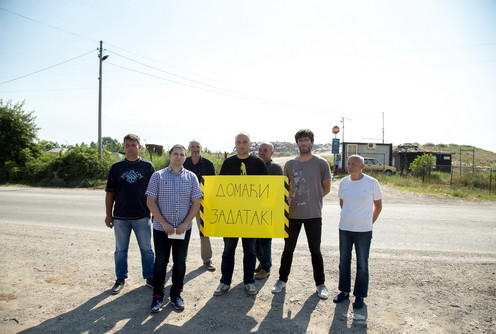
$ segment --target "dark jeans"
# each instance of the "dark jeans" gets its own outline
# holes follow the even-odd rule
[[[272,238],[259,238],[257,239],[256,240],[256,256],[260,263],[260,267],[265,270],[265,271],[270,272],[272,264],[271,253]]]
[[[165,232],[153,229],[153,237],[155,249],[155,260],[153,274],[154,281],[153,294],[156,295],[163,295],[162,289],[165,282],[166,271],[172,249],[173,268],[172,271],[172,285],[170,291],[170,296],[172,297],[179,296],[183,288],[186,269],[186,264],[187,252],[191,233],[191,229],[187,231],[184,240],[174,239],[169,239]]]
[[[353,294],[358,297],[367,298],[368,290],[369,277],[368,262],[369,254],[372,237],[372,231],[366,232],[355,232],[339,230],[339,246],[340,252],[339,275],[339,281],[338,290],[345,292],[351,292],[351,265],[353,244],[355,248],[357,267]]]
[[[221,268],[222,276],[219,282],[229,285],[231,284],[234,269],[235,259],[235,253],[239,238],[230,238],[224,237],[224,250],[222,256],[222,261]],[[255,247],[257,238],[241,238],[243,247],[243,265],[244,275],[243,280],[244,284],[255,283],[254,272],[256,264],[256,254]]]
[[[307,241],[311,256],[314,279],[317,286],[325,283],[325,279],[323,259],[320,248],[322,229],[322,218],[313,218],[309,219],[289,219],[289,236],[285,240],[284,250],[281,259],[281,266],[279,270],[279,279],[285,282],[287,282],[292,263],[294,250],[295,250],[298,238],[302,225],[304,226],[307,237]]]

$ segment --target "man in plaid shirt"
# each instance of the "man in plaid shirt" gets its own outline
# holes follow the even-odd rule
[[[164,293],[163,288],[165,281],[166,270],[171,251],[173,260],[172,283],[170,290],[170,296],[171,304],[178,310],[184,309],[184,302],[180,295],[183,289],[186,266],[187,249],[189,244],[192,222],[200,206],[200,200],[202,196],[197,176],[183,167],[186,157],[186,148],[181,145],[174,145],[169,153],[170,165],[152,175],[146,192],[147,198],[147,204],[153,216],[153,237],[155,249],[154,280],[154,287],[151,313],[159,312],[163,304]]]

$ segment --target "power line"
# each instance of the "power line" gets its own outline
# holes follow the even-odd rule
[[[66,63],[82,57],[94,52],[95,51],[91,51],[73,58],[67,60],[48,67],[42,69],[25,75],[0,83],[0,85],[7,83],[23,78],[36,74],[41,72],[55,67]]]
[[[152,74],[143,72],[138,70],[115,64],[109,62],[108,65],[110,65],[121,68],[125,70],[137,73],[155,78],[180,85],[205,91],[222,95],[240,99],[245,100],[256,103],[261,104],[282,108],[296,109],[301,110],[311,110],[315,111],[326,112],[326,116],[330,113],[334,113],[338,114],[338,112],[329,109],[295,105],[265,99],[243,94],[238,92],[232,91],[227,90],[198,82],[196,83],[203,86],[197,86],[176,80],[166,78]]]
[[[227,96],[242,99],[261,104],[269,105],[281,108],[286,108],[302,110],[311,110],[329,113],[330,112],[338,112],[329,109],[290,104],[250,95],[240,92],[215,86],[179,75],[170,72],[144,63],[119,54],[118,54],[107,49],[106,51],[130,61],[152,69],[175,77],[194,84],[190,84],[176,80],[169,79],[152,74],[142,72],[134,69],[111,63],[107,64],[144,75],[156,78],[181,85]]]
[[[249,95],[232,90],[214,86],[207,83],[176,74],[144,63],[119,54],[117,53],[106,50],[118,56],[128,60],[175,77],[180,79],[185,80],[200,86],[200,87],[182,82],[168,79],[145,73],[132,69],[113,64],[112,65],[123,68],[123,69],[150,76],[181,85],[206,91],[241,99],[263,104],[284,108],[311,110],[329,113],[334,111],[324,108],[319,108],[297,105],[289,104],[264,98]],[[65,30],[60,28],[37,20],[9,10],[2,7],[0,9],[12,14],[33,22],[46,26],[55,30],[93,41],[97,41],[95,39],[79,34]],[[26,77],[54,67],[77,58],[77,57],[52,66],[17,78],[0,83],[0,85]],[[107,44],[116,48],[132,54],[135,54],[146,59],[146,57],[107,43]],[[210,81],[213,81],[211,79],[205,78]],[[193,73],[194,76],[199,76]]]
[[[56,30],[62,32],[86,39],[93,41],[98,41],[94,39],[83,35],[68,31],[52,25],[45,23],[29,17],[23,15],[9,10],[2,7],[0,7],[0,9],[13,15],[18,16],[25,19],[48,27]]]

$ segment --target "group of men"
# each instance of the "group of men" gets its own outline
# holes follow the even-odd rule
[[[184,309],[185,305],[181,295],[186,268],[186,260],[193,218],[200,225],[199,207],[202,196],[199,181],[204,176],[216,174],[213,163],[201,155],[201,144],[193,139],[189,144],[190,157],[186,157],[187,149],[181,145],[175,145],[169,150],[170,165],[156,172],[152,163],[139,156],[140,140],[137,135],[129,134],[124,139],[125,158],[113,164],[110,170],[106,189],[106,225],[114,230],[116,242],[115,263],[116,281],[111,291],[114,295],[121,291],[128,276],[127,256],[131,231],[135,232],[141,254],[143,279],[153,288],[153,297],[150,309],[152,313],[159,312],[164,304],[164,286],[167,267],[171,253],[173,262],[170,302],[178,310]],[[285,164],[284,170],[270,159],[275,152],[271,143],[262,143],[259,147],[259,157],[250,154],[251,142],[248,133],[239,133],[235,138],[236,154],[224,160],[218,175],[286,175],[289,180],[289,228],[282,255],[278,279],[272,289],[272,293],[279,293],[286,287],[299,234],[303,225],[307,237],[317,295],[322,299],[329,298],[329,292],[325,284],[324,261],[321,253],[322,219],[323,198],[331,191],[331,172],[327,161],[313,154],[314,133],[307,128],[296,132],[295,139],[300,154]],[[357,274],[353,293],[355,297],[354,307],[361,308],[368,291],[368,256],[372,234],[372,225],[378,217],[382,208],[382,195],[377,180],[362,173],[364,166],[362,157],[355,155],[348,158],[349,176],[341,181],[338,195],[341,207],[340,234],[339,294],[332,300],[337,303],[348,299],[351,291],[351,254],[354,245],[357,256]],[[243,256],[243,279],[245,291],[249,294],[258,294],[254,281],[264,279],[270,275],[272,263],[270,238],[242,238]],[[239,238],[225,237],[222,256],[220,284],[214,292],[215,297],[230,291],[235,261],[235,253]],[[213,272],[216,268],[212,260],[212,249],[209,238],[201,235],[201,255],[204,267]],[[151,230],[153,230],[154,254],[151,245]]]

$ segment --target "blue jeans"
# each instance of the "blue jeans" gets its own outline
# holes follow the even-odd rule
[[[183,289],[186,270],[186,264],[187,252],[192,229],[186,231],[185,239],[169,239],[167,233],[153,229],[153,236],[156,256],[155,260],[154,271],[153,269],[154,279],[153,294],[163,296],[163,288],[165,281],[166,271],[172,249],[173,268],[172,271],[172,285],[170,289],[170,296],[175,297],[179,296]]]
[[[221,268],[222,276],[219,282],[229,285],[231,284],[234,269],[235,257],[235,253],[239,238],[230,238],[224,237],[224,250],[222,256],[222,261]],[[241,238],[243,247],[243,272],[244,270],[243,280],[244,284],[255,283],[254,272],[256,264],[256,254],[255,247],[257,238]]]
[[[285,238],[285,244],[281,260],[281,265],[279,271],[279,279],[285,282],[287,282],[289,276],[293,258],[293,254],[296,247],[298,238],[302,225],[304,226],[307,237],[307,241],[311,256],[314,279],[316,286],[324,284],[325,280],[324,265],[320,247],[321,243],[322,227],[322,218],[312,218],[310,219],[289,219],[289,234],[288,238]]]
[[[148,279],[152,278],[153,276],[154,254],[151,245],[151,223],[149,217],[139,219],[129,220],[114,219],[114,231],[116,243],[116,248],[114,253],[115,267],[116,275],[117,279],[124,279],[128,278],[128,251],[131,232],[133,230],[141,252],[142,272],[143,278]]]
[[[372,237],[372,231],[366,232],[354,232],[342,230],[339,230],[339,248],[340,252],[339,275],[339,282],[338,289],[343,292],[351,292],[351,265],[353,244],[355,248],[357,266],[355,283],[353,292],[354,296],[363,298],[367,297],[368,291],[369,276],[368,263],[369,254]]]
[[[260,263],[260,268],[266,270],[264,271],[270,272],[272,264],[271,253],[272,238],[258,238],[256,241],[256,256]]]

